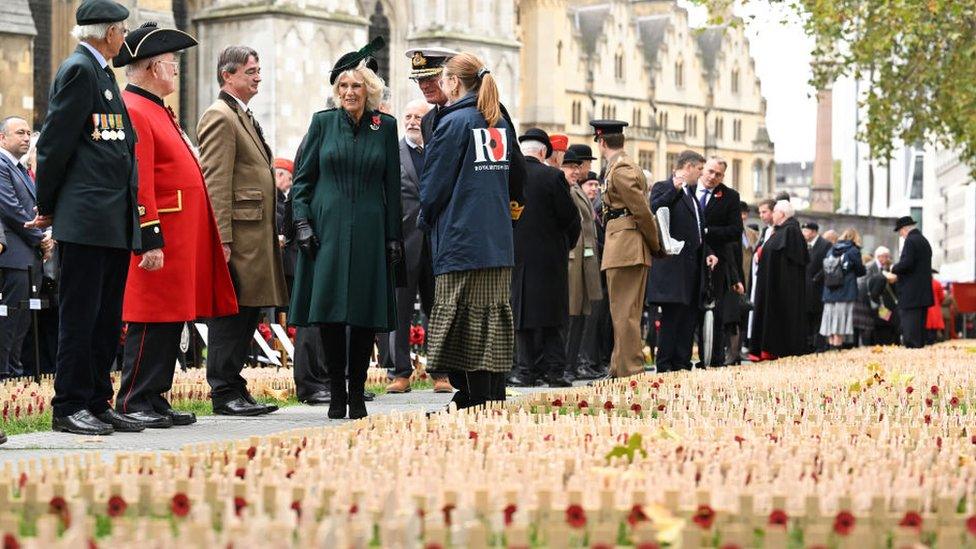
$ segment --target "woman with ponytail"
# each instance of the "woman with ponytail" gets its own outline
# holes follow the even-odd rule
[[[488,67],[475,55],[464,52],[447,61],[439,84],[449,100],[436,119],[433,139],[427,148],[420,195],[421,209],[418,225],[430,234],[435,280],[435,300],[429,324],[428,349],[428,371],[447,373],[457,392],[453,398],[459,409],[505,399],[505,375],[511,369],[514,343],[512,310],[510,304],[511,270],[514,264],[512,225],[523,209],[522,190],[526,170],[512,122],[500,102],[497,85]]]

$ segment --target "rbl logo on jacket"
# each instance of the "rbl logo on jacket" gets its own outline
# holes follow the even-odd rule
[[[496,128],[472,128],[475,152],[475,171],[484,170],[508,169],[508,143],[504,133]]]

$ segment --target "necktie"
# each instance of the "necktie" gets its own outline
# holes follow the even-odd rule
[[[114,71],[107,65],[104,68],[105,71],[114,83],[116,79]]]
[[[252,123],[255,130],[263,144],[267,143],[264,135],[261,126],[255,117],[253,117],[253,112],[249,109],[247,109],[246,113],[249,119]]]
[[[707,203],[708,197],[710,191],[708,189],[704,189],[699,199],[699,205],[702,212],[704,211]]]
[[[422,156],[424,151],[424,147],[421,145],[419,145],[415,147],[415,152],[416,150],[417,154]]]

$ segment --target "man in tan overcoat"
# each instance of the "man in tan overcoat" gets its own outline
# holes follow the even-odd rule
[[[612,322],[614,330],[614,345],[610,366],[610,376],[616,378],[631,376],[644,371],[640,322],[643,309],[647,277],[653,253],[658,253],[660,245],[656,224],[650,209],[647,196],[647,182],[642,170],[623,150],[624,140],[623,129],[628,123],[614,120],[597,120],[589,122],[594,128],[601,156],[604,160],[605,170],[603,194],[603,213],[606,235],[601,267],[606,273]]]
[[[218,64],[218,79],[222,87],[218,98],[203,114],[197,128],[202,166],[224,252],[236,290],[240,313],[236,315],[209,320],[207,372],[214,412],[218,414],[252,416],[273,412],[277,407],[258,404],[250,394],[241,373],[249,345],[259,321],[261,308],[280,306],[287,304],[287,293],[275,223],[276,193],[273,157],[260,127],[247,105],[256,94],[261,79],[258,55],[252,48],[231,45],[220,53]]]

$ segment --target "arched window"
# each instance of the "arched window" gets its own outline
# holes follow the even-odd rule
[[[731,93],[739,93],[739,68],[733,68],[731,75]]]
[[[618,51],[615,56],[614,73],[616,79],[624,79],[624,55],[622,51]]]
[[[563,45],[561,39],[557,44],[556,48],[557,60],[557,66],[561,66],[561,62]]]
[[[755,196],[760,196],[765,194],[764,175],[764,165],[762,161],[757,159],[753,165],[753,191]]]
[[[723,134],[723,123],[721,117],[716,117],[714,123],[714,132],[716,140],[724,139]]]
[[[368,30],[368,39],[371,41],[378,36],[382,36],[388,45],[391,41],[390,28],[390,21],[385,15],[383,9],[382,2],[378,1],[375,4],[373,13],[370,17],[370,24]],[[378,74],[385,82],[389,82],[389,48],[382,48],[375,52],[373,56],[376,60],[378,64]]]
[[[678,60],[675,64],[675,87],[682,88],[684,84],[683,77],[683,60]]]

